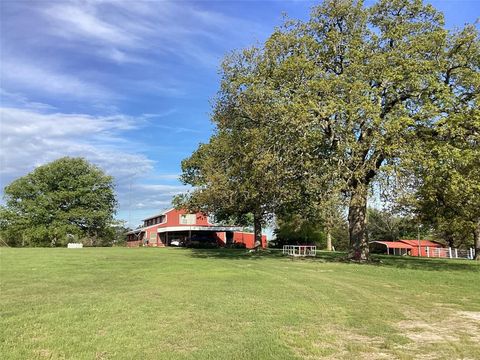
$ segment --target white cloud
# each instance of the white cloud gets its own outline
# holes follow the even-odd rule
[[[46,100],[58,106],[61,101],[76,101],[89,106],[110,105],[124,99],[134,91],[144,94],[154,94],[159,97],[183,97],[197,80],[190,78],[182,72],[172,71],[172,63],[180,62],[196,68],[203,67],[208,71],[218,67],[223,54],[230,50],[231,43],[238,43],[238,39],[251,39],[252,34],[259,36],[264,33],[261,25],[229,15],[207,9],[200,3],[161,1],[122,1],[102,0],[96,1],[82,0],[76,1],[20,3],[12,2],[7,5],[12,8],[2,20],[11,31],[2,36],[2,54],[1,75],[2,87],[11,92],[28,93],[30,98]],[[114,62],[115,66],[105,67],[105,61]],[[122,76],[125,68],[127,75],[131,72],[135,76]]]
[[[133,46],[138,39],[132,34],[125,31],[119,27],[110,23],[104,21],[99,18],[94,6],[81,6],[80,3],[76,4],[72,3],[55,3],[44,9],[46,15],[58,23],[63,31],[57,35],[64,36],[79,36],[114,44],[125,46]]]
[[[104,99],[113,97],[113,93],[99,85],[82,80],[74,76],[59,71],[46,68],[28,61],[24,61],[19,58],[12,59],[5,56],[2,59],[0,76],[2,81],[2,86],[9,88],[19,88],[33,90],[39,93],[47,93],[51,95],[60,95],[80,99]]]
[[[263,34],[265,30],[261,25],[239,18],[202,8],[197,4],[168,1],[72,1],[60,3],[49,3],[41,8],[40,14],[48,20],[48,27],[47,31],[50,36],[66,38],[71,42],[77,42],[94,51],[97,55],[119,63],[138,62],[146,62],[154,55],[165,55],[182,59],[186,63],[211,67],[217,67],[220,59],[225,51],[226,39],[230,40],[254,33]]]
[[[154,175],[153,178],[158,179],[176,180],[178,180],[181,174],[177,173],[175,174],[162,174]]]
[[[31,109],[9,108],[0,108],[0,115],[2,119],[2,130],[7,135],[7,139],[16,136],[34,137],[39,136],[46,139],[50,138],[55,139],[59,137],[63,138],[70,137],[75,138],[87,135],[95,135],[103,133],[110,133],[114,131],[131,129],[137,126],[136,122],[143,120],[139,119],[134,119],[124,115],[102,116],[94,116],[83,114],[43,113]]]
[[[14,106],[20,106],[21,108],[32,109],[39,111],[52,111],[56,108],[51,105],[39,102],[34,102],[30,101],[27,97],[19,93],[15,93],[9,92],[2,88],[0,88],[0,95],[2,99],[2,106],[9,106],[11,103]]]
[[[82,156],[102,167],[105,171],[120,180],[125,177],[135,177],[152,171],[154,162],[143,155],[132,151],[135,145],[121,137],[121,131],[132,129],[143,124],[142,118],[134,118],[123,115],[107,116],[94,116],[83,114],[71,114],[44,112],[33,109],[10,108],[2,107],[0,111],[0,168],[1,181],[3,186],[15,178],[29,172],[35,167],[63,156]]]
[[[153,174],[155,163],[144,155],[135,151],[139,144],[133,140],[124,138],[122,132],[148,125],[148,118],[152,116],[159,117],[163,114],[152,114],[146,116],[132,117],[120,114],[109,116],[94,116],[86,114],[69,114],[53,112],[47,107],[43,109],[11,107],[0,107],[0,181],[2,188],[16,178],[25,175],[36,167],[64,156],[81,156],[98,165],[116,179],[116,188],[120,206],[120,214],[125,217],[133,212],[135,221],[145,212],[154,212],[170,205],[173,196],[184,191],[188,188],[176,183],[179,174]],[[175,184],[144,183],[162,181]],[[167,110],[164,114],[169,114],[174,110]]]

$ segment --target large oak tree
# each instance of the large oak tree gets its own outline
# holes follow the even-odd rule
[[[347,0],[337,1],[328,0],[313,9],[309,21],[287,21],[284,26],[275,31],[262,47],[249,49],[228,58],[223,73],[221,90],[215,106],[223,116],[214,120],[218,130],[238,134],[256,129],[263,135],[252,140],[261,143],[256,149],[264,149],[271,159],[274,178],[269,189],[276,200],[300,207],[313,201],[320,204],[341,191],[348,203],[348,219],[351,250],[349,256],[356,260],[366,260],[369,254],[366,230],[368,191],[381,174],[393,167],[401,167],[410,150],[430,139],[441,141],[437,129],[453,120],[452,114],[461,119],[478,107],[479,41],[475,27],[469,26],[458,32],[447,31],[444,27],[443,15],[420,0],[382,0],[370,7],[365,7],[362,1]],[[247,160],[244,181],[249,182],[254,178],[249,175],[251,162]],[[288,197],[278,196],[274,188],[288,189]],[[258,204],[270,201],[257,197]],[[256,196],[252,191],[253,203]]]
[[[100,245],[106,240],[110,240],[113,235],[113,217],[116,205],[114,190],[113,179],[100,169],[81,158],[72,158],[66,157],[38,167],[29,174],[14,181],[4,189],[5,204],[1,209],[1,221],[0,228],[4,241],[14,246],[56,246],[63,245],[75,238],[88,238],[91,245]]]

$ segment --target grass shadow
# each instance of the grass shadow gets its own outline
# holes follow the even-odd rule
[[[380,260],[373,265],[391,267],[402,269],[424,270],[431,271],[459,271],[480,272],[480,263],[471,260],[457,259],[420,258],[412,257],[406,257],[382,255],[374,255],[374,258]]]
[[[372,254],[372,262],[361,264],[367,266],[379,266],[406,269],[433,271],[459,271],[480,272],[480,263],[470,260],[448,259],[421,258],[380,255]],[[195,258],[210,259],[251,260],[278,259],[286,259],[287,257],[283,255],[281,249],[269,249],[257,251],[252,251],[241,249],[216,248],[214,249],[181,249],[190,252],[190,256]],[[317,251],[317,257],[307,257],[289,258],[293,261],[326,262],[332,263],[359,264],[346,260],[346,252],[339,252]]]
[[[186,251],[190,251],[192,257],[196,258],[211,259],[219,259],[242,260],[260,260],[268,258],[279,258],[284,257],[281,251],[273,251],[269,249],[265,250],[255,251],[251,251],[244,249],[217,248],[211,249],[191,248],[189,249],[182,249]]]
[[[184,248],[182,249],[190,252],[190,256],[195,258],[214,259],[246,260],[278,259],[290,259],[293,261],[327,262],[339,262],[344,261],[346,253],[340,252],[317,251],[317,257],[289,257],[283,254],[281,249],[266,249],[255,251],[244,249],[218,248],[210,249],[192,248],[188,249]]]

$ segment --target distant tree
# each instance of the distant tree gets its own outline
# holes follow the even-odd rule
[[[1,209],[1,217],[0,230],[5,241],[13,246],[60,246],[74,239],[89,239],[89,244],[95,246],[111,242],[112,236],[112,225],[116,204],[113,181],[112,177],[108,176],[99,168],[89,163],[85,159],[65,157],[39,167],[29,174],[14,181],[4,189],[5,204]]]
[[[112,237],[111,241],[113,246],[125,246],[127,241],[126,237],[126,233],[132,230],[134,230],[127,226],[125,221],[116,221],[111,225],[112,231]]]
[[[406,184],[401,203],[407,204],[422,222],[434,227],[436,234],[451,246],[475,246],[477,259],[480,259],[480,85],[480,43],[478,33],[471,25],[449,37],[444,62],[447,71],[442,72],[440,79],[443,86],[432,93],[439,116],[431,120],[434,126],[423,125],[418,127],[418,133],[422,140],[404,154],[400,173],[408,180],[401,185]]]
[[[274,231],[275,239],[273,242],[275,247],[280,247],[284,245],[307,244],[315,244],[321,248],[325,248],[330,251],[334,249],[343,251],[348,250],[348,224],[344,215],[340,212],[337,213],[333,212],[326,220],[322,219],[323,213],[319,212],[316,219],[312,216],[306,217],[300,214],[292,214],[284,215],[276,219],[276,226]],[[331,221],[327,225],[325,221]]]
[[[446,123],[434,134],[435,138],[442,138],[441,142],[430,140],[423,146],[419,147],[410,160],[410,167],[406,169],[410,180],[409,191],[403,194],[402,202],[407,204],[423,222],[432,225],[440,237],[452,247],[464,246],[469,247],[474,245],[478,259],[480,256],[480,111],[476,109],[471,111],[470,116],[453,119]]]
[[[316,245],[324,248],[326,244],[326,236],[323,224],[317,221],[312,221],[303,217],[300,215],[295,214],[284,218],[280,218],[276,220],[276,229],[274,230],[275,236],[275,246],[280,247],[284,245]]]
[[[398,215],[386,210],[381,210],[373,208],[368,208],[367,214],[368,218],[367,232],[369,241],[378,241],[380,240],[393,241],[401,239],[416,239],[419,233],[423,239],[427,234],[425,233],[426,227],[421,225],[412,215]]]

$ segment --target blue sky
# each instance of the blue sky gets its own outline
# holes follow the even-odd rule
[[[172,195],[186,190],[178,181],[181,160],[195,150],[199,143],[207,141],[213,129],[209,119],[210,105],[219,85],[218,68],[221,60],[228,52],[261,42],[282,22],[282,12],[293,18],[306,18],[313,2],[305,1],[113,1],[109,0],[89,1],[11,1],[1,0],[1,27],[0,181],[1,189],[15,178],[26,174],[38,166],[62,156],[82,156],[93,162],[115,177],[120,206],[117,217],[129,221],[133,227],[144,217],[169,206]],[[445,0],[430,2],[444,12],[448,28],[475,22],[480,15],[480,0]]]

